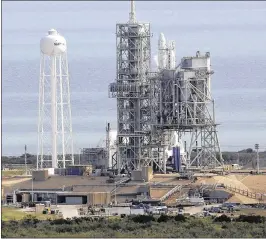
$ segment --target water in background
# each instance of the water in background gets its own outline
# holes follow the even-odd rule
[[[115,80],[115,23],[128,21],[129,2],[65,2],[7,2],[3,2],[2,33],[2,151],[4,155],[18,155],[23,153],[24,145],[28,144],[28,150],[32,153],[36,153],[37,147],[38,82],[39,78],[39,41],[51,27],[56,29],[67,39],[71,90],[74,141],[75,151],[82,147],[95,146],[103,141],[105,134],[105,126],[107,121],[111,122],[111,126],[116,127],[116,99],[108,99],[108,84]],[[152,42],[152,56],[156,55],[158,38],[160,31],[164,33],[167,39],[176,40],[177,56],[178,61],[184,56],[195,55],[197,50],[211,52],[212,66],[215,73],[212,79],[213,96],[216,103],[216,121],[222,125],[218,128],[221,146],[222,150],[236,150],[249,147],[254,147],[254,143],[260,143],[261,147],[266,148],[266,54],[266,2],[167,2],[163,1],[151,2],[140,2],[136,1],[137,20],[151,23],[153,35]]]

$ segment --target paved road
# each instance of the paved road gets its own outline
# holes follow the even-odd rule
[[[70,205],[61,205],[57,207],[60,211],[61,213],[62,211],[63,217],[64,219],[69,218],[77,217],[79,216],[77,208],[80,206]]]

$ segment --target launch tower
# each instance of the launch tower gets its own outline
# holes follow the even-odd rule
[[[149,150],[148,145],[150,142],[150,91],[149,77],[151,54],[150,38],[151,36],[149,23],[140,23],[136,21],[134,1],[131,1],[131,10],[129,16],[129,22],[125,23],[118,23],[116,26],[116,36],[117,70],[115,83],[110,84],[109,89],[110,97],[117,97],[117,164],[119,169],[124,168],[130,170],[139,169],[145,164],[145,160],[149,158]]]

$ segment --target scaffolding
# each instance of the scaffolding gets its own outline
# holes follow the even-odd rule
[[[210,77],[212,73],[210,66],[210,56],[208,52],[202,57],[198,51],[195,57],[183,57],[180,64],[175,68],[175,43],[171,40],[167,45],[162,33],[159,41],[159,50],[165,50],[160,47],[165,47],[166,52],[161,52],[163,65],[158,72],[152,73],[150,69],[151,53],[151,46],[150,42],[151,34],[149,23],[138,23],[135,18],[135,10],[134,1],[131,1],[130,19],[128,23],[120,23],[116,25],[116,82],[109,84],[109,98],[117,98],[117,150],[112,159],[112,168],[131,170],[140,169],[144,166],[153,166],[154,170],[166,173],[166,163],[169,156],[167,152],[179,142],[184,141],[186,154],[182,156],[183,164],[188,169],[194,166],[198,168],[205,167],[214,167],[221,166],[223,162],[217,135],[214,110],[214,102],[211,97],[210,82]],[[190,143],[187,151],[185,138],[189,138]],[[174,136],[177,135],[176,141],[173,143]]]
[[[187,157],[186,162],[182,162],[189,168],[194,166],[198,168],[206,167],[213,168],[222,166],[223,162],[218,139],[215,120],[214,101],[211,97],[210,81],[210,77],[213,72],[210,68],[210,55],[208,52],[202,57],[198,51],[195,57],[186,57],[182,58],[181,63],[175,70],[162,70],[152,82],[152,87],[157,92],[159,104],[155,108],[155,114],[153,119],[154,129],[154,141],[161,142],[161,148],[168,144],[166,135],[171,135],[172,130],[177,132],[181,141],[188,137],[190,142],[187,152]],[[192,157],[193,152],[195,156]]]

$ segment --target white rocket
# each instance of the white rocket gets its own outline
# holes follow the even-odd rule
[[[180,141],[179,140],[177,132],[172,132],[171,134],[171,138],[169,146],[165,149],[165,153],[167,158],[171,156],[173,156],[173,149],[171,148],[175,147],[179,147],[180,148],[180,152],[181,160],[183,163],[185,160],[186,153],[182,142]]]
[[[159,70],[166,69],[167,63],[167,48],[166,41],[165,37],[163,33],[160,33],[158,44],[158,68]]]
[[[165,37],[163,33],[160,33],[158,44],[158,68],[159,70],[166,69],[174,69],[176,64],[175,53],[175,42],[173,41],[168,41],[168,44],[166,41]]]
[[[168,69],[174,69],[176,65],[176,61],[175,48],[175,42],[173,41],[169,41],[167,45],[168,52],[167,50],[168,55],[167,68]]]

